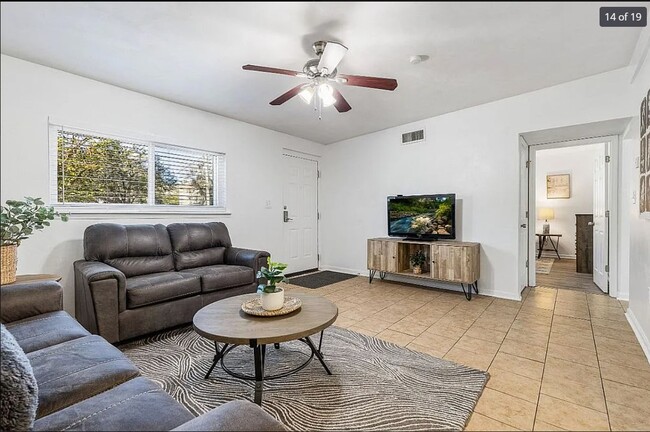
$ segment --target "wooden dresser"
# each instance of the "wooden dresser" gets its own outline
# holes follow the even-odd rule
[[[576,214],[576,265],[576,273],[593,273],[593,214]]]

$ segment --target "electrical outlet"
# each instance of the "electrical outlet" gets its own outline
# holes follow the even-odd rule
[[[271,201],[272,200],[266,200],[265,205],[265,209],[270,209],[272,208]]]

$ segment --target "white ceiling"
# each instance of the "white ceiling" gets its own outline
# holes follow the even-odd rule
[[[181,3],[89,3],[1,3],[1,49],[2,53],[325,144],[627,66],[639,35],[639,28],[599,28],[598,3],[406,3],[369,2],[365,3]],[[319,39],[342,41],[350,50],[339,67],[341,73],[397,78],[399,86],[394,92],[338,86],[353,108],[349,113],[338,114],[333,107],[325,109],[322,120],[297,97],[277,108],[267,103],[300,82],[301,78],[244,71],[240,67],[247,63],[299,70],[312,55],[310,44]],[[415,54],[428,55],[430,60],[413,66],[407,60]]]

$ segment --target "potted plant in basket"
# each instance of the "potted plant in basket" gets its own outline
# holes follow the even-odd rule
[[[56,212],[53,207],[46,206],[40,198],[25,197],[25,201],[7,200],[6,205],[2,206],[0,218],[1,247],[0,251],[1,259],[0,284],[14,283],[16,279],[17,248],[23,240],[27,239],[36,230],[41,230],[50,225],[50,221],[58,217],[63,221],[68,221],[68,215]]]
[[[258,279],[264,279],[267,284],[261,283],[258,286],[258,291],[260,294],[262,307],[264,310],[271,311],[281,309],[284,304],[284,289],[275,285],[288,279],[283,275],[283,271],[287,268],[287,264],[275,262],[272,262],[270,256],[267,260],[267,267],[262,267],[257,276]]]
[[[426,261],[426,255],[422,249],[418,249],[415,253],[410,256],[410,262],[413,267],[413,274],[422,274],[422,267]]]

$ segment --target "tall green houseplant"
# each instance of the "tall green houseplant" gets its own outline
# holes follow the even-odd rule
[[[8,200],[1,210],[0,217],[1,259],[1,284],[11,283],[16,280],[16,250],[19,245],[37,230],[41,230],[50,225],[50,221],[60,218],[64,222],[68,220],[68,215],[59,213],[52,207],[47,205],[39,198],[25,197],[25,201]]]

